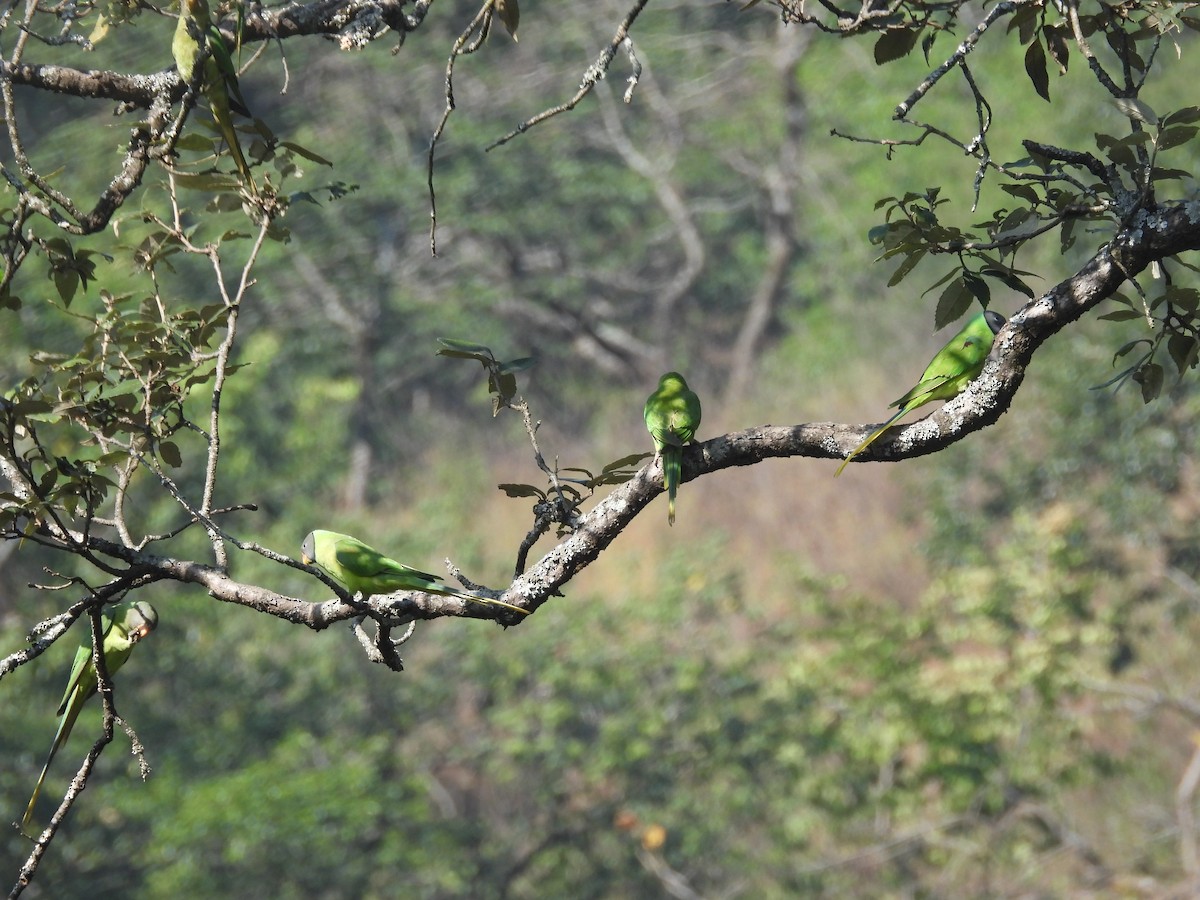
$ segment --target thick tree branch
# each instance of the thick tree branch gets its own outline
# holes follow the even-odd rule
[[[897,461],[934,453],[995,422],[1011,403],[1038,348],[1056,333],[1112,295],[1121,284],[1144,270],[1152,261],[1200,247],[1200,201],[1143,211],[1075,274],[1017,311],[999,334],[982,373],[965,392],[924,419],[886,434],[855,461]],[[453,598],[411,593],[372,598],[364,604],[336,599],[313,603],[236,581],[220,569],[190,561],[148,553],[89,535],[86,539],[88,555],[124,562],[132,575],[151,580],[170,580],[199,585],[216,599],[241,605],[318,630],[365,614],[392,627],[417,619],[450,615],[492,619],[514,625],[505,611]],[[577,520],[575,530],[502,592],[487,591],[483,594],[532,611],[556,593],[609,546],[641,510],[663,491],[661,463],[653,461]],[[768,458],[804,457],[842,459],[874,426],[828,423],[759,426],[684,448],[683,482],[731,467],[752,465]],[[272,557],[299,569],[301,565],[277,554]]]
[[[43,90],[58,94],[83,98],[109,100],[148,109],[154,98],[169,92],[177,100],[181,97],[186,86],[172,70],[147,75],[122,73],[100,70],[84,70],[56,65],[14,64],[0,60],[0,79],[11,81],[15,85]]]
[[[1036,350],[1052,336],[1112,295],[1123,282],[1145,269],[1152,261],[1185,251],[1200,249],[1200,201],[1143,212],[1075,274],[1017,311],[1000,332],[981,376],[962,394],[922,420],[884,435],[854,462],[910,459],[934,453],[997,421],[1012,402]],[[549,552],[502,595],[503,600],[532,610],[560,590],[572,577],[597,558],[645,506],[663,490],[661,464],[653,461],[579,519],[576,531]],[[788,426],[763,425],[684,448],[682,482],[731,467],[752,465],[769,458],[802,457],[840,459],[848,453],[876,426],[813,423]]]
[[[1009,406],[1024,377],[1025,370],[1037,349],[1050,337],[1112,295],[1122,283],[1144,270],[1150,263],[1181,252],[1200,249],[1200,203],[1191,201],[1174,206],[1163,206],[1136,214],[1129,227],[1121,231],[1075,274],[1017,311],[999,334],[982,374],[965,392],[922,421],[886,433],[854,462],[903,460],[937,452],[969,434],[995,422]],[[873,429],[872,425],[854,427],[836,426],[837,456],[843,456]]]

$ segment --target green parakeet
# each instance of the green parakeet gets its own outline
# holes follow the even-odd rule
[[[181,7],[172,45],[174,59],[180,76],[189,83],[196,76],[195,67],[205,44],[209,52],[203,64],[203,72],[200,78],[200,88],[208,100],[212,115],[229,149],[239,173],[253,193],[257,192],[232,122],[232,111],[250,117],[240,90],[232,58],[219,30],[211,22],[207,0],[180,0]]]
[[[668,523],[674,525],[676,494],[681,475],[682,446],[693,440],[701,419],[701,406],[698,396],[689,389],[683,377],[678,372],[668,372],[661,377],[657,389],[647,399],[644,409],[644,420],[655,445],[655,460],[661,457],[664,473],[664,485],[668,494]]]
[[[897,412],[849,454],[836,471],[835,476],[839,475],[848,463],[860,454],[897,420],[912,410],[934,400],[948,400],[963,391],[971,380],[978,376],[992,347],[996,334],[1007,321],[1002,315],[993,311],[986,311],[972,318],[931,360],[917,385],[888,407],[899,407]]]
[[[315,564],[333,578],[343,583],[353,593],[361,593],[364,599],[376,594],[388,594],[404,590],[451,596],[478,603],[505,607],[527,616],[528,611],[502,601],[476,596],[446,584],[430,574],[419,571],[387,557],[352,536],[324,530],[316,530],[305,536],[302,545],[302,561],[306,564]]]
[[[98,681],[93,658],[93,647],[90,632],[77,650],[67,687],[58,710],[59,724],[48,756],[36,784],[22,821],[21,830],[26,832],[49,767],[57,752],[67,740],[83,706],[98,690]],[[127,661],[135,644],[148,635],[157,625],[158,617],[154,608],[145,601],[119,603],[102,616],[103,636],[102,649],[108,674],[111,678]]]

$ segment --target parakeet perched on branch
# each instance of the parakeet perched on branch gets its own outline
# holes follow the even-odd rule
[[[352,536],[324,530],[316,530],[305,536],[302,545],[302,563],[316,565],[333,578],[341,582],[353,593],[361,593],[364,599],[377,594],[386,594],[407,590],[450,596],[478,603],[503,607],[527,615],[528,611],[504,602],[471,594],[442,582],[434,576],[414,569],[387,557]]]
[[[21,832],[26,832],[49,767],[57,752],[67,740],[83,706],[98,690],[98,681],[93,656],[93,647],[90,632],[77,650],[67,687],[58,710],[59,724],[50,751],[37,782],[21,823]],[[157,613],[148,602],[140,601],[119,603],[102,616],[103,638],[102,649],[108,675],[112,678],[128,659],[135,644],[154,630],[158,621]]]
[[[180,0],[181,7],[172,45],[173,55],[180,77],[189,84],[197,75],[195,70],[201,52],[208,51],[199,80],[199,87],[208,100],[212,115],[229,149],[239,173],[253,193],[257,192],[232,122],[232,112],[251,117],[239,87],[235,68],[230,52],[219,31],[211,22],[207,0]]]
[[[850,461],[860,454],[897,420],[912,410],[934,400],[948,400],[963,391],[971,380],[978,376],[993,345],[995,336],[1006,322],[1004,316],[992,311],[986,311],[972,318],[934,357],[925,370],[918,384],[889,406],[900,408],[891,418],[872,433],[846,457],[835,473],[836,478]]]
[[[668,372],[660,378],[658,388],[648,398],[644,407],[644,420],[654,442],[656,459],[661,457],[664,473],[664,485],[668,494],[668,523],[674,525],[676,494],[681,475],[682,446],[693,440],[701,419],[701,406],[698,396],[689,389],[683,377],[678,372]]]

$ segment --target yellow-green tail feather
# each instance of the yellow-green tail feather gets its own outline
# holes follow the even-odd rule
[[[846,457],[835,472],[835,477],[839,476],[848,463],[865,450],[880,436],[908,411],[908,407],[902,406],[890,419],[873,432]]]
[[[663,449],[662,458],[664,473],[664,485],[668,495],[668,523],[673,526],[675,520],[675,506],[677,490],[681,477],[681,468],[682,452],[681,448],[668,445]]]

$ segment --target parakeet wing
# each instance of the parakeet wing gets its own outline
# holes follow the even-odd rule
[[[889,407],[899,407],[898,412],[872,433],[842,461],[834,476],[839,475],[850,461],[860,454],[904,414],[933,400],[950,399],[964,390],[969,382],[978,376],[994,343],[995,335],[1007,321],[999,314],[989,310],[974,317],[940,349],[926,368],[920,381],[903,396],[892,403]]]
[[[390,583],[395,583],[399,586],[406,586],[399,583],[411,578],[411,587],[417,588],[420,581],[436,584],[439,580],[432,574],[421,572],[388,557],[355,539],[343,537],[334,542],[333,553],[338,565],[359,579]]]

